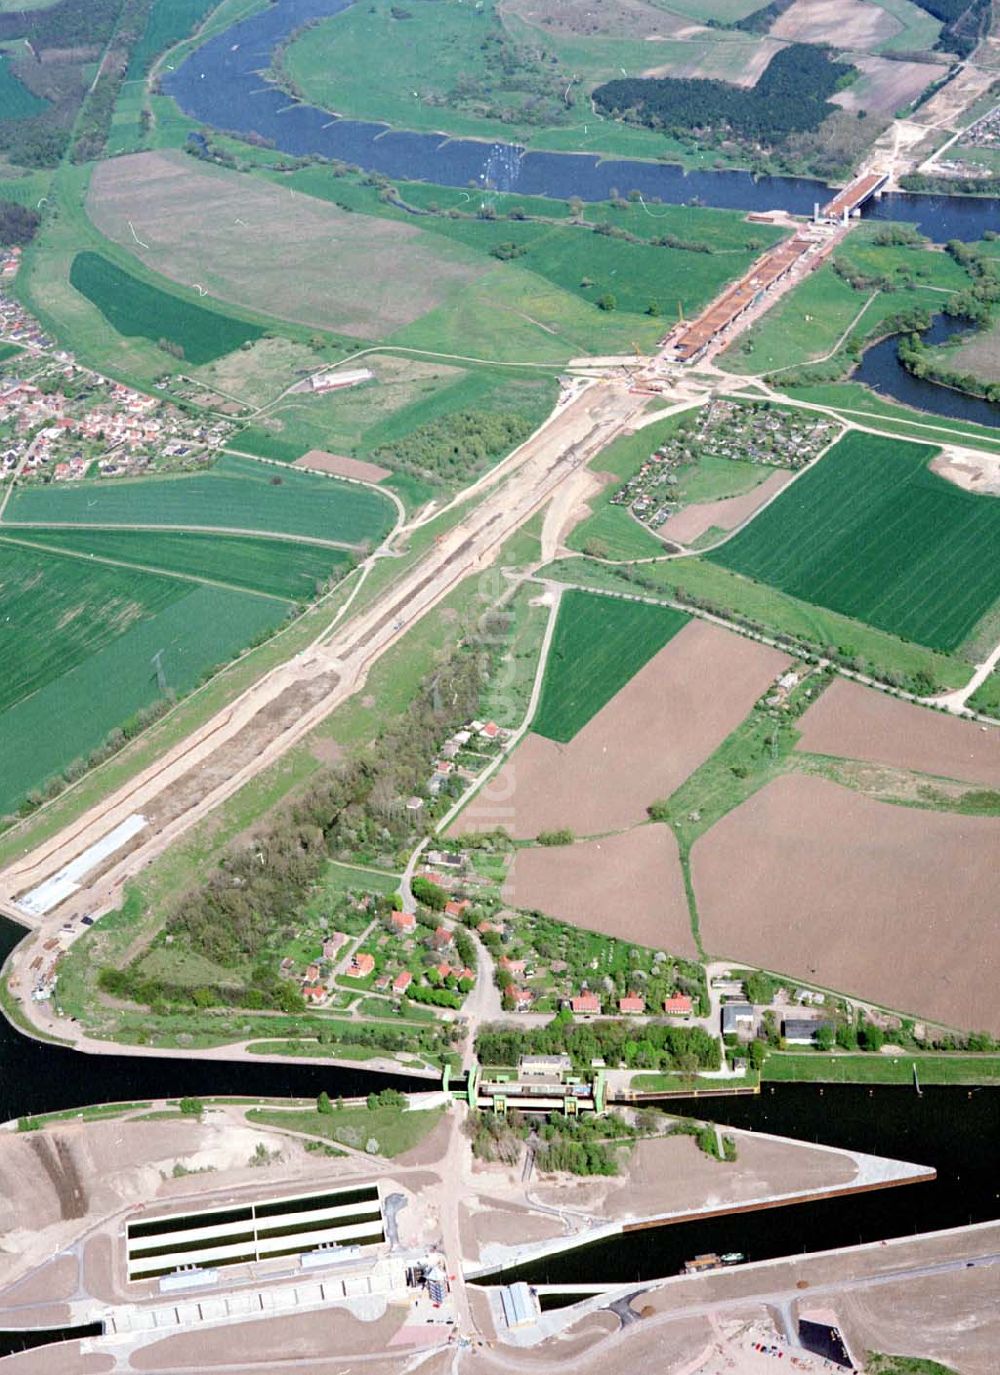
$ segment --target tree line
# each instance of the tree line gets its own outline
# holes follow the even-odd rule
[[[479,1060],[486,1065],[515,1065],[523,1054],[569,1054],[577,1066],[587,1069],[595,1058],[614,1065],[623,1062],[630,1068],[687,1072],[719,1069],[720,1053],[717,1040],[702,1028],[620,1020],[575,1021],[569,1012],[560,1012],[545,1026],[525,1029],[492,1023],[481,1028],[477,1036],[476,1049]]]

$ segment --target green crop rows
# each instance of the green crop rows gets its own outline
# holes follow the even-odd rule
[[[206,364],[237,349],[245,342],[259,339],[265,331],[260,327],[190,302],[132,276],[98,253],[87,251],[75,255],[70,272],[70,284],[94,305],[120,334],[129,337],[141,337],[156,342],[163,340],[182,350],[184,360],[195,366]]]
[[[132,569],[121,569],[11,545],[0,545],[0,580],[4,594],[4,621],[0,631],[0,645],[16,641],[17,653],[0,654],[0,813],[17,806],[28,792],[101,744],[108,734],[163,694],[153,660],[158,653],[168,690],[180,694],[195,686],[206,671],[231,658],[245,645],[283,620],[288,608],[283,602],[225,588],[201,586]]]
[[[841,613],[929,647],[949,652],[961,644],[1000,596],[1000,503],[965,491],[930,472],[927,464],[936,452],[928,446],[852,432],[731,541],[708,556],[711,561],[809,602]]]
[[[194,578],[222,583],[294,601],[306,600],[315,593],[317,585],[346,572],[351,562],[348,552],[317,545],[254,537],[194,533],[186,531],[30,530],[23,538],[56,550],[66,550],[159,571],[184,574]]]
[[[296,535],[349,544],[378,539],[391,527],[394,509],[388,499],[369,488],[298,470],[276,469],[253,460],[224,454],[209,471],[186,476],[34,486],[17,490],[7,508],[5,523],[195,526]]]
[[[689,621],[689,617],[670,608],[612,598],[573,589],[563,595],[546,670],[540,703],[532,727],[538,734],[566,743]]]

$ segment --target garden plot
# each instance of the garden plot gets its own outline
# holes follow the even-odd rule
[[[543,831],[567,828],[577,835],[594,835],[642,822],[651,803],[672,793],[742,720],[790,660],[781,653],[702,621],[691,621],[566,745],[531,734],[450,828],[452,834],[504,828],[515,838],[533,838]]]
[[[454,290],[482,275],[489,265],[458,249],[438,245],[412,226],[346,213],[333,205],[269,183],[202,166],[180,153],[142,153],[100,163],[94,171],[87,200],[88,215],[105,236],[136,255],[151,269],[189,287],[197,283],[211,295],[267,315],[365,338],[381,336],[412,322],[449,299]]]
[[[567,923],[656,949],[665,949],[683,955],[695,955],[676,841],[667,827],[648,825],[616,836],[559,847],[539,847],[517,851],[503,890],[504,901],[519,907],[541,911]]]
[[[983,729],[979,724],[939,714],[838,677],[805,714],[799,722],[802,734],[797,748],[813,753],[849,758],[1000,788],[1000,728]]]
[[[817,777],[786,775],[776,780],[716,824],[692,849],[692,875],[703,941],[710,953],[800,978],[892,1008],[966,1029],[1000,1032],[995,969],[988,957],[996,932],[996,875],[1000,859],[1000,820],[882,804]]]

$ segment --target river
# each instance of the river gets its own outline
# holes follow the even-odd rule
[[[676,164],[599,158],[589,154],[529,152],[510,144],[390,130],[385,124],[336,118],[328,111],[297,102],[262,78],[274,51],[300,24],[337,14],[353,0],[277,0],[267,8],[210,39],[174,70],[165,70],[162,86],[189,116],[217,129],[261,135],[287,154],[337,158],[395,178],[427,181],[452,187],[487,183],[499,190],[564,199],[576,195],[589,202],[607,199],[614,187],[623,193],[635,189],[668,203],[699,202],[711,207],[755,211],[782,208],[797,214],[811,214],[815,203],[830,198],[826,184],[810,178],[753,176],[741,171],[686,171]],[[999,222],[995,202],[981,198],[891,194],[871,206],[870,215],[915,223],[939,243],[950,238],[976,239]]]
[[[863,383],[876,392],[913,408],[945,417],[992,427],[1000,427],[1000,405],[913,375],[901,363],[898,356],[898,336],[890,336],[874,344],[865,350],[860,363],[851,375],[851,380]],[[972,328],[968,322],[940,314],[933,318],[930,328],[920,332],[920,337],[928,346],[937,345]]]

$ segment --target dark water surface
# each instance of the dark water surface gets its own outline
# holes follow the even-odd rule
[[[315,1097],[324,1089],[332,1096],[360,1096],[390,1085],[404,1091],[425,1091],[435,1085],[431,1080],[313,1064],[211,1061],[178,1056],[92,1055],[25,1037],[0,1014],[0,1123],[23,1116],[104,1103],[127,1102],[179,1096]],[[26,932],[22,928],[0,916],[0,963]]]
[[[911,1087],[894,1086],[781,1084],[765,1085],[761,1096],[712,1100],[671,1100],[668,1111],[697,1117],[710,1111],[718,1122],[905,1160],[937,1169],[937,1180],[845,1197],[633,1232],[505,1272],[502,1280],[525,1279],[534,1283],[630,1282],[678,1273],[685,1260],[704,1252],[741,1252],[751,1261],[853,1245],[995,1219],[1000,1215],[1000,1176],[997,1172],[995,1146],[1000,1130],[1000,1088],[928,1087],[920,1095]]]
[[[863,383],[873,390],[908,406],[944,417],[1000,428],[1000,405],[914,376],[900,362],[897,350],[899,336],[891,336],[876,343],[865,350],[860,363],[851,375],[851,380]],[[972,328],[968,322],[940,314],[935,316],[930,327],[919,336],[928,346],[937,345]]]
[[[352,0],[278,0],[262,12],[240,22],[205,43],[175,70],[164,72],[163,87],[189,116],[217,129],[262,135],[285,153],[339,158],[385,175],[454,186],[489,182],[495,189],[562,199],[575,195],[587,201],[606,200],[614,187],[671,203],[698,201],[711,207],[758,211],[779,208],[806,215],[830,197],[826,185],[815,179],[791,177],[754,177],[746,171],[686,171],[678,165],[625,159],[600,160],[591,154],[528,152],[511,144],[396,131],[383,124],[336,118],[327,111],[296,102],[263,78],[274,50],[293,30],[312,19],[331,16],[348,7]],[[974,239],[1000,222],[996,202],[979,198],[891,194],[870,208],[874,217],[915,222],[938,242],[954,237]]]

